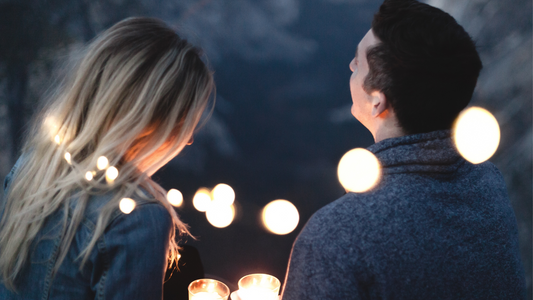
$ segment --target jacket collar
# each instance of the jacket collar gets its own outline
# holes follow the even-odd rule
[[[450,130],[440,130],[431,132],[404,136],[396,138],[385,139],[369,147],[368,150],[375,154],[381,165],[383,173],[387,174],[398,173],[454,173],[465,161],[456,150],[452,140]]]

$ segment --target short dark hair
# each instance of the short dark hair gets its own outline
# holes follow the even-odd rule
[[[482,65],[473,40],[463,28],[457,23],[453,17],[439,9],[414,0],[385,0],[374,17],[371,30],[380,42],[366,52],[369,66],[369,73],[365,79],[364,88],[367,93],[377,90],[383,92],[393,109],[398,119],[399,125],[408,134],[420,133],[451,128],[459,112],[467,106],[473,94]]]

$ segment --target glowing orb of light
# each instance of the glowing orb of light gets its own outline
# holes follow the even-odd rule
[[[44,127],[45,130],[50,132],[52,137],[57,134],[58,130],[58,123],[55,117],[50,115],[45,118],[43,123]]]
[[[211,204],[211,195],[209,190],[205,188],[200,188],[195,194],[193,198],[193,205],[198,211],[203,212],[207,211],[207,210]]]
[[[85,178],[87,181],[91,181],[93,179],[93,175],[92,172],[88,171],[87,173],[86,171]]]
[[[338,166],[338,177],[341,184],[347,191],[361,193],[369,190],[376,185],[380,176],[380,166],[379,162],[373,153],[365,149],[359,148],[348,151],[341,159]]]
[[[494,154],[498,147],[500,140],[500,129],[497,121],[493,115],[485,109],[478,107],[471,107],[461,112],[454,125],[453,132],[454,141],[458,151],[465,159],[474,164],[478,164],[487,160]]]
[[[107,158],[104,156],[100,156],[97,160],[97,168],[100,170],[102,170],[108,167],[109,162]]]
[[[234,202],[235,198],[235,193],[233,189],[229,185],[221,183],[221,184],[216,185],[213,189],[211,193],[213,200],[214,201],[218,202],[224,205],[230,205]]]
[[[214,202],[209,207],[206,212],[206,217],[210,224],[218,228],[223,228],[229,226],[232,222],[234,218],[235,214],[235,210],[233,205],[225,205],[224,203]]]
[[[66,152],[64,156],[64,157],[68,164],[71,164],[71,154],[68,152]]]
[[[118,169],[116,167],[112,166],[106,170],[106,181],[109,183],[111,183],[118,177],[119,173]]]
[[[56,135],[54,138],[55,143],[59,145],[61,142],[59,135]]]
[[[183,201],[183,196],[181,192],[179,190],[175,189],[170,189],[167,193],[167,199],[172,206],[178,207],[182,205]]]
[[[120,210],[125,214],[127,214],[131,213],[134,209],[136,205],[135,201],[132,199],[128,198],[124,198],[120,200],[119,206]]]
[[[299,214],[297,209],[291,202],[282,199],[278,199],[271,202],[265,206],[262,212],[262,217],[263,223],[268,230],[274,234],[283,235],[287,234],[293,231],[297,226],[299,222]]]

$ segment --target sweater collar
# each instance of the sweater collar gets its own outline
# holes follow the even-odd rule
[[[368,150],[375,154],[380,163],[384,173],[454,173],[465,161],[456,150],[452,140],[450,130],[440,130],[431,132],[404,136],[395,138],[386,139],[375,144],[369,147]]]

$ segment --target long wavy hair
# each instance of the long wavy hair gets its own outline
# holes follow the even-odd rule
[[[100,211],[92,239],[80,254],[81,268],[108,224],[113,211],[117,210],[121,199],[135,195],[142,197],[144,189],[168,210],[174,225],[170,235],[169,263],[177,261],[179,248],[176,241],[176,234],[188,234],[188,230],[167,200],[165,190],[149,178],[155,171],[179,153],[191,138],[214,88],[212,73],[201,59],[200,51],[178,35],[160,20],[148,18],[129,18],[118,23],[98,36],[88,45],[82,58],[60,87],[49,99],[25,138],[22,163],[15,173],[6,196],[5,208],[0,226],[0,272],[5,285],[15,290],[14,281],[28,258],[30,246],[49,215],[60,209],[64,210],[62,240],[55,270],[59,268],[66,255],[80,223],[91,195],[111,193],[115,196]],[[97,161],[102,155],[119,171],[119,176],[111,183],[106,180],[105,170],[97,169]]]

